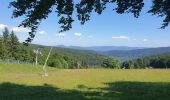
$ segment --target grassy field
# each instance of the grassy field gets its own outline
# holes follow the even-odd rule
[[[30,65],[24,65],[8,64],[0,63],[0,100],[170,100],[170,70],[153,69],[133,70],[124,70],[102,69],[62,69],[48,68],[48,72],[49,76],[47,77],[42,77],[42,67],[33,67]]]

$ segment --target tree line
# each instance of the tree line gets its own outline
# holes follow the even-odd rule
[[[126,61],[122,63],[122,68],[131,69],[135,69],[139,68],[137,69],[144,68],[170,68],[170,54],[166,53],[166,54],[157,55],[157,56],[146,57],[142,57],[137,59]]]
[[[33,62],[33,52],[30,52],[30,51],[26,49],[26,47],[19,42],[18,38],[13,31],[10,32],[6,27],[3,32],[2,36],[0,36],[0,59],[11,59],[23,61]]]
[[[110,68],[119,69],[119,68],[124,69],[138,69],[153,68],[170,68],[170,53],[164,53],[166,54],[162,54],[154,56],[143,57],[131,60],[127,60],[123,62],[120,62],[119,58],[109,57],[105,58],[102,63],[102,67],[106,68]]]

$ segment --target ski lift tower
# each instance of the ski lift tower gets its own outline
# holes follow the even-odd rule
[[[35,66],[39,65],[38,64],[38,56],[43,54],[41,52],[39,49],[41,48],[36,48],[38,49],[34,49],[33,51],[35,54]]]

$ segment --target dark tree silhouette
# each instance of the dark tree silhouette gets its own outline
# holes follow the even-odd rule
[[[138,18],[142,9],[144,5],[144,0],[79,0],[79,2],[74,2],[74,0],[15,0],[10,3],[10,7],[14,8],[13,12],[13,16],[14,18],[22,16],[25,16],[25,18],[19,26],[21,26],[26,27],[31,29],[31,32],[29,32],[30,37],[26,40],[26,44],[27,43],[31,42],[35,35],[37,29],[42,20],[46,19],[51,11],[52,13],[52,8],[56,7],[55,8],[55,10],[59,19],[58,23],[61,25],[61,30],[58,32],[61,32],[69,30],[72,28],[72,23],[74,20],[72,16],[74,10],[77,14],[77,17],[81,24],[83,24],[87,21],[90,20],[90,13],[95,12],[101,15],[103,11],[109,3],[117,6],[113,6],[113,11],[114,11],[119,14],[127,13],[131,13],[135,16],[134,17]],[[161,17],[164,17],[163,23],[161,28],[163,28],[167,27],[170,21],[170,0],[152,0],[152,4],[151,9],[147,12]]]

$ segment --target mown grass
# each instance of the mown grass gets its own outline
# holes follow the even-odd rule
[[[48,68],[48,72],[49,76],[44,78],[41,74],[42,72],[42,66],[34,67],[30,65],[26,65],[8,64],[0,63],[0,100],[170,100],[170,70],[156,69],[131,70],[127,70],[97,69],[62,69]]]

